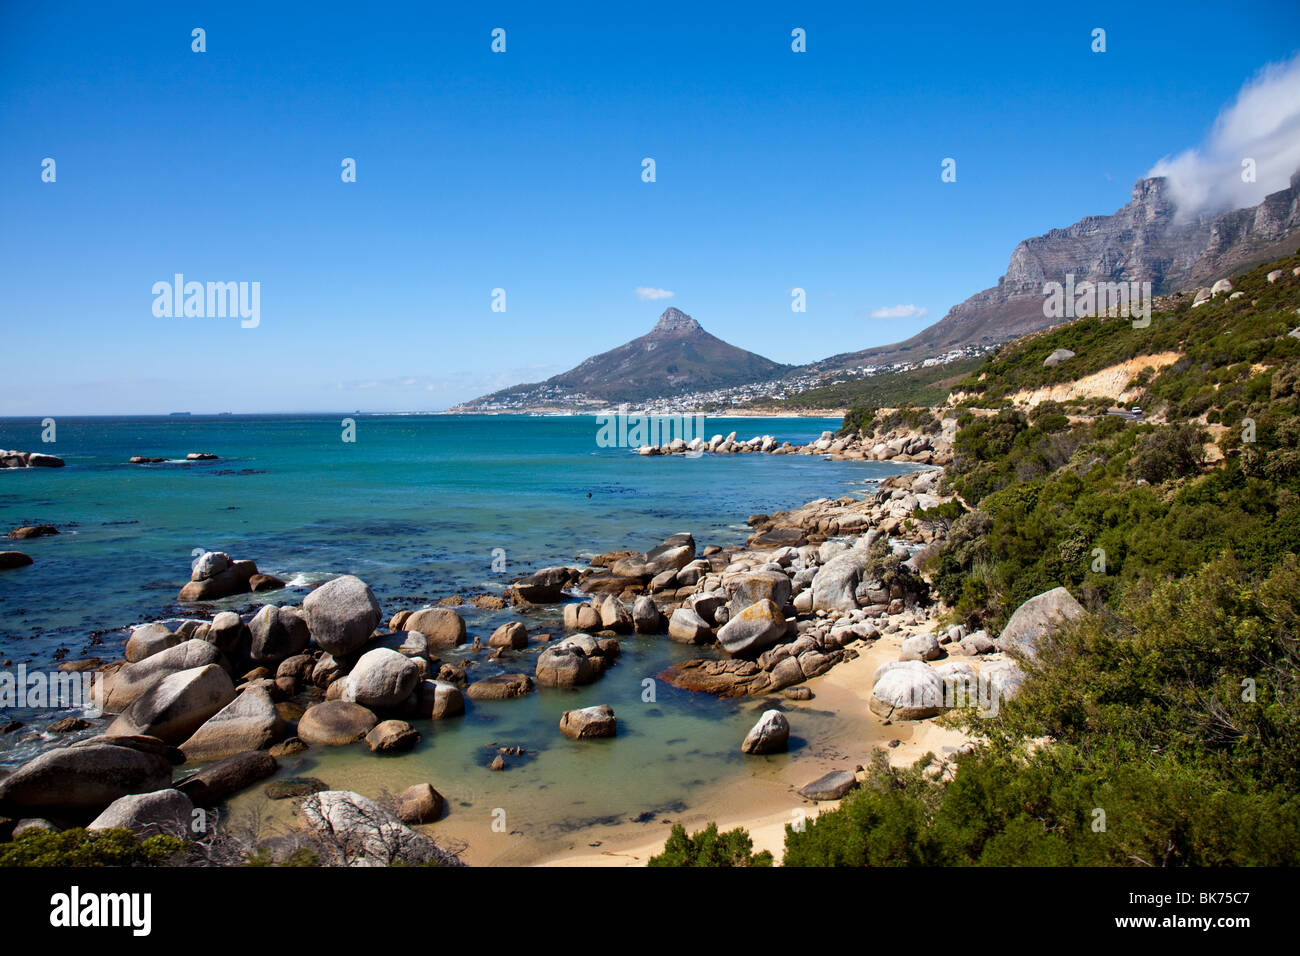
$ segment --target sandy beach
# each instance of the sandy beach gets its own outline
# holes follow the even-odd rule
[[[782,701],[794,735],[798,734],[800,711],[813,708],[834,712],[839,718],[839,732],[783,759],[753,758],[754,770],[699,795],[692,810],[670,821],[683,824],[690,834],[715,821],[721,831],[744,826],[753,838],[755,852],[768,849],[780,862],[786,825],[839,806],[840,801],[813,802],[797,794],[797,789],[829,771],[866,765],[875,749],[884,748],[895,766],[908,766],[930,751],[940,757],[949,755],[971,739],[967,735],[927,720],[886,722],[868,709],[872,674],[880,664],[897,659],[903,639],[932,627],[932,622],[902,626],[903,614],[895,616],[901,628],[858,650],[860,655],[805,683],[815,696],[809,701]],[[569,847],[526,861],[540,866],[645,866],[651,856],[662,851],[669,826],[653,823],[665,832],[648,839],[647,825],[625,824],[575,834]],[[472,864],[480,854],[472,845],[464,858]],[[499,863],[523,863],[507,851]],[[588,845],[598,838],[599,848]]]

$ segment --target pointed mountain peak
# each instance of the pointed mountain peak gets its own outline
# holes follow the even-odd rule
[[[699,323],[691,317],[674,307],[669,307],[662,314],[652,330],[652,334],[665,332],[672,333],[687,333],[702,332],[703,330]]]

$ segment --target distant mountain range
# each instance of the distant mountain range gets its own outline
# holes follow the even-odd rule
[[[1052,324],[1043,314],[1044,282],[1064,282],[1066,272],[1094,282],[1151,281],[1155,295],[1177,292],[1222,278],[1295,251],[1295,233],[1300,227],[1300,172],[1295,173],[1288,188],[1268,195],[1260,205],[1219,214],[1181,217],[1169,196],[1168,181],[1162,177],[1142,179],[1135,184],[1130,202],[1110,216],[1087,216],[1073,225],[1022,241],[1013,251],[1008,269],[995,285],[954,306],[941,320],[904,342],[836,355],[805,367],[809,371],[830,371],[853,367],[915,361],[967,346],[1001,343]]]
[[[633,403],[699,390],[723,388],[779,378],[793,368],[727,343],[704,330],[696,320],[674,307],[666,308],[650,332],[623,345],[590,358],[570,370],[539,383],[518,385],[484,396],[455,409],[465,411],[530,407],[555,407],[568,405]]]
[[[996,345],[1057,322],[1044,316],[1044,282],[1063,282],[1067,273],[1095,282],[1150,281],[1157,296],[1198,286],[1293,252],[1300,225],[1300,171],[1287,188],[1271,194],[1256,206],[1213,215],[1179,216],[1164,178],[1141,179],[1134,187],[1131,201],[1112,215],[1085,217],[1073,225],[1022,241],[1014,250],[1006,273],[991,287],[955,306],[938,322],[903,342],[840,354],[803,366],[784,365],[727,343],[706,332],[697,321],[674,307],[666,310],[649,333],[543,382],[514,386],[460,405],[453,411],[587,407],[624,402],[633,403],[785,379],[805,384],[849,370],[919,362],[958,351]]]

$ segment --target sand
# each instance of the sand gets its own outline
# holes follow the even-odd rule
[[[755,851],[770,850],[779,862],[783,852],[785,825],[838,806],[840,801],[815,803],[800,796],[795,790],[833,769],[853,770],[868,763],[875,748],[884,748],[894,766],[908,766],[928,752],[947,757],[971,739],[963,733],[937,725],[933,720],[886,722],[868,709],[873,673],[881,663],[898,659],[903,638],[935,627],[931,620],[904,627],[899,614],[900,630],[869,644],[854,643],[860,655],[803,684],[815,695],[810,701],[782,701],[794,736],[799,734],[799,711],[804,708],[830,710],[843,718],[831,739],[809,742],[809,746],[782,758],[755,758],[752,772],[690,798],[691,810],[670,820],[694,832],[715,821],[723,831],[742,825],[750,832]],[[492,862],[556,866],[644,866],[652,855],[661,852],[670,826],[660,822],[648,824],[621,824],[573,833],[568,847],[535,856],[520,847],[517,855],[503,854]],[[469,863],[478,853],[464,856]]]

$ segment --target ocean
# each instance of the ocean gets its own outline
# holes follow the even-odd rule
[[[355,415],[355,442],[344,442],[343,415],[58,419],[56,443],[41,444],[38,420],[0,420],[0,448],[41,451],[64,458],[65,469],[0,470],[0,525],[55,524],[64,533],[0,546],[23,551],[35,558],[33,566],[0,572],[0,660],[50,668],[60,659],[119,658],[131,624],[206,616],[229,607],[251,616],[259,603],[299,604],[312,585],[342,573],[359,575],[379,597],[385,621],[398,610],[418,607],[455,594],[500,593],[509,580],[545,565],[580,565],[594,553],[627,548],[640,551],[679,531],[691,531],[699,547],[743,542],[750,514],[794,507],[818,497],[864,494],[880,478],[906,470],[888,463],[830,462],[814,456],[731,455],[641,458],[632,449],[600,447],[595,417]],[[595,684],[573,691],[541,689],[526,699],[469,705],[465,718],[418,722],[422,744],[402,757],[374,757],[362,745],[294,757],[281,775],[313,775],[333,786],[374,795],[428,779],[448,797],[451,817],[513,807],[510,832],[543,841],[595,822],[647,818],[691,805],[691,792],[716,785],[746,768],[795,757],[818,718],[812,717],[786,757],[741,758],[738,744],[754,720],[756,701],[721,701],[656,682],[646,701],[646,679],[701,650],[672,644],[665,636],[622,638],[622,660]],[[285,578],[289,589],[206,605],[207,615],[175,603],[196,548],[254,560],[262,571]],[[838,426],[838,419],[707,418],[705,435],[737,431],[742,439],[765,433],[800,444]],[[600,703],[613,706],[619,719],[619,736],[610,742],[565,740],[556,727],[563,710]],[[511,619],[559,635],[559,606],[522,614],[462,607],[471,642]],[[49,736],[24,740],[27,730],[0,737],[0,766],[13,766],[54,742]],[[502,665],[481,654],[472,679],[511,669],[532,672],[535,650]],[[524,746],[506,772],[487,770],[497,746]],[[66,713],[5,712],[35,730]],[[184,463],[187,452],[216,453],[218,461]],[[170,460],[150,465],[127,465],[133,454]],[[469,647],[443,655],[443,660],[475,659]]]

